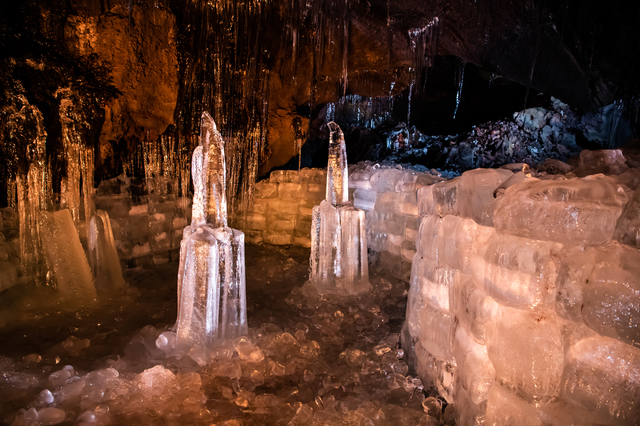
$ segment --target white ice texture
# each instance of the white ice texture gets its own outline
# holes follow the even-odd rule
[[[329,157],[327,175],[327,199],[313,208],[311,236],[311,268],[310,279],[320,293],[356,294],[369,290],[367,244],[364,211],[351,206],[348,201],[348,176],[346,152],[343,133],[338,125],[333,122],[328,124],[330,131]]]
[[[191,350],[204,350],[219,341],[240,336],[247,333],[244,233],[227,227],[227,210],[225,190],[225,165],[224,142],[211,116],[205,111],[202,117],[200,144],[194,151],[192,161],[192,176],[194,184],[194,194],[192,224],[184,229],[181,245],[178,284],[178,315],[175,327],[177,338],[176,347]]]
[[[108,213],[102,210],[97,210],[90,220],[88,240],[89,258],[96,288],[102,291],[112,291],[121,288],[125,285]]]

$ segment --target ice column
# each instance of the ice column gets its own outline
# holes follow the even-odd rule
[[[311,272],[310,279],[320,293],[356,294],[369,289],[367,247],[364,211],[353,207],[348,200],[348,175],[346,153],[343,133],[337,123],[331,122],[327,125],[330,130],[330,136],[326,199],[320,205],[313,207],[311,241]]]
[[[121,267],[115,243],[108,213],[101,210],[97,210],[95,215],[90,219],[88,240],[89,258],[95,285],[98,290],[105,291],[115,290],[124,286],[124,281]]]
[[[237,337],[247,332],[244,245],[244,233],[227,227],[227,210],[225,190],[225,163],[224,142],[211,116],[205,111],[202,116],[200,143],[194,151],[192,159],[192,176],[194,184],[194,195],[191,225],[185,228],[181,245],[178,285],[178,315],[175,327],[178,348],[204,348],[220,340]]]

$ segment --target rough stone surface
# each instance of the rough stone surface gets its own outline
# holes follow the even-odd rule
[[[96,55],[96,59],[108,67],[115,86],[123,94],[105,106],[105,121],[99,139],[99,163],[107,162],[114,154],[114,145],[123,138],[143,140],[147,129],[153,141],[172,122],[177,97],[178,81],[178,65],[175,32],[175,16],[167,9],[133,6],[130,13],[125,4],[119,4],[98,15],[86,14],[69,16],[64,29],[66,42],[70,51],[82,57]]]

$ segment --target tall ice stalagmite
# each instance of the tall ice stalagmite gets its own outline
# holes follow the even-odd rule
[[[185,228],[181,245],[180,262],[178,281],[178,315],[175,327],[177,338],[177,347],[191,350],[204,349],[220,340],[237,337],[247,332],[244,251],[244,233],[227,227],[227,209],[225,191],[225,163],[224,142],[211,116],[205,111],[202,116],[200,144],[194,151],[192,161],[192,176],[194,184],[194,195],[191,225]]]
[[[310,279],[320,293],[357,294],[369,289],[367,247],[364,211],[353,207],[348,200],[348,172],[344,136],[339,126],[331,121],[328,125],[330,132],[330,137],[326,199],[318,206],[314,207],[312,215],[311,250],[311,272]]]

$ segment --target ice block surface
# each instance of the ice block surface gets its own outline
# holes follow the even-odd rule
[[[600,416],[607,418],[620,425],[640,425],[640,410],[638,406],[640,399],[640,349],[631,346],[619,341],[598,335],[583,326],[578,326],[571,332],[568,339],[570,343],[566,355],[566,362],[561,381],[561,397],[566,400]]]
[[[597,248],[595,256],[595,264],[588,280],[583,287],[582,291],[583,295],[582,316],[585,324],[602,335],[618,339],[636,347],[640,348],[640,250],[615,243],[611,243],[605,246]]]
[[[565,180],[541,180],[530,178],[510,187],[496,201],[493,214],[494,224],[497,230],[533,239],[557,241],[566,244],[575,244],[598,245],[605,243],[613,237],[616,222],[628,200],[628,196],[623,187],[607,176],[595,175],[584,178],[577,178]]]
[[[496,371],[496,379],[506,386],[530,396],[549,397],[557,395],[563,368],[564,346],[562,335],[562,322],[551,312],[533,313],[506,307],[494,302],[485,304],[487,323],[487,339],[488,355]]]
[[[635,191],[632,198],[624,208],[617,222],[615,232],[615,239],[622,243],[629,245],[633,247],[640,248],[640,185]]]
[[[112,231],[108,213],[101,210],[97,210],[95,215],[90,219],[88,244],[90,261],[96,288],[103,291],[113,290],[124,286],[125,285],[121,267]]]
[[[488,294],[505,305],[525,309],[532,309],[553,303],[556,277],[562,244],[545,241],[533,240],[506,234],[493,232],[485,245],[478,248],[479,253],[471,256],[471,270],[476,284]]]
[[[80,242],[79,236],[68,208],[53,213],[44,211],[41,212],[41,237],[45,255],[53,272],[58,290],[66,297],[95,299],[95,289],[91,272],[84,250]]]

